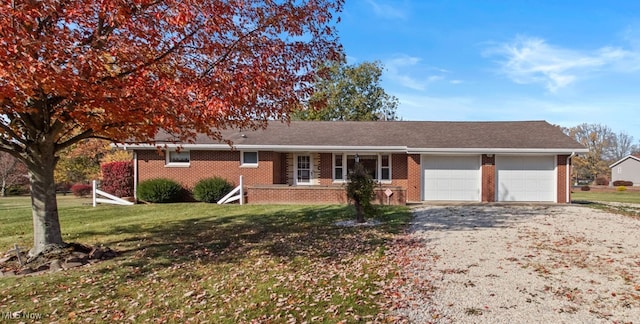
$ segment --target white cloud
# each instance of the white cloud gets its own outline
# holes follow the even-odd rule
[[[505,59],[500,62],[502,72],[515,82],[521,84],[543,84],[549,92],[555,92],[576,82],[594,72],[605,70],[615,72],[622,72],[637,71],[640,67],[640,53],[614,47],[604,47],[590,51],[582,51],[565,48],[548,44],[544,39],[529,37],[518,37],[515,41],[499,45],[488,50],[485,54],[501,56]]]
[[[601,123],[609,126],[615,131],[624,131],[640,140],[640,122],[635,118],[625,118],[625,116],[635,116],[637,109],[636,102],[640,101],[640,95],[623,97],[615,96],[600,97],[596,96],[586,96],[572,100],[566,100],[560,99],[556,96],[549,96],[544,99],[538,99],[527,96],[515,95],[496,95],[486,96],[480,95],[452,96],[425,95],[408,92],[396,92],[391,93],[399,99],[398,115],[405,120],[479,121],[494,120],[543,120],[565,127],[572,127],[582,123]]]
[[[373,0],[367,0],[367,1],[373,10],[375,14],[386,19],[406,19],[406,14],[404,10],[396,6],[379,1]]]
[[[421,66],[420,64],[422,60],[420,58],[406,55],[400,55],[385,61],[384,64],[389,80],[393,81],[404,87],[420,91],[425,90],[428,84],[445,79],[444,73],[449,73],[446,70],[437,68],[432,68]],[[435,71],[437,74],[428,75],[427,71]],[[421,77],[414,77],[417,73]]]

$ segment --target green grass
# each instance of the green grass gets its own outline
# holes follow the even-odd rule
[[[612,202],[633,203],[640,204],[640,191],[623,191],[609,192],[587,191],[574,191],[572,194],[572,200],[577,201],[595,201]]]
[[[198,322],[207,320],[213,323],[262,322],[285,322],[293,318],[298,322],[352,322],[385,318],[382,285],[390,279],[395,270],[384,255],[385,244],[401,231],[411,216],[406,207],[383,207],[375,218],[384,223],[375,227],[338,227],[333,224],[339,220],[352,219],[353,211],[347,206],[233,205],[222,206],[199,203],[90,207],[86,199],[60,197],[59,207],[62,230],[66,241],[90,244],[102,244],[122,252],[117,258],[77,269],[37,276],[0,278],[0,310],[43,314],[45,322],[58,321],[111,322],[115,321]],[[0,251],[6,251],[15,243],[28,248],[32,239],[31,219],[28,198],[0,198]]]

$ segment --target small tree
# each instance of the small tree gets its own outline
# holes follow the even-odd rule
[[[369,214],[372,210],[371,202],[375,196],[374,187],[375,189],[375,182],[367,172],[362,164],[356,162],[355,164],[353,172],[348,175],[349,182],[346,188],[348,198],[354,202],[356,213],[356,223],[365,223],[365,213]]]

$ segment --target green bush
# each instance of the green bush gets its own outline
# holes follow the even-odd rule
[[[193,195],[196,200],[204,202],[212,203],[216,202],[222,198],[234,188],[233,184],[230,183],[224,179],[219,177],[213,177],[200,180],[193,189]]]
[[[155,179],[147,180],[140,183],[137,189],[137,196],[139,200],[156,203],[169,203],[178,201],[183,189],[180,184],[172,180],[164,178],[157,178]]]

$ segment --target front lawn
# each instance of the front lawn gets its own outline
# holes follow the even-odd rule
[[[573,191],[572,194],[572,201],[584,201],[595,202],[593,201],[610,202],[633,203],[640,204],[640,191]]]
[[[411,215],[407,207],[384,207],[376,218],[384,224],[373,227],[340,227],[333,225],[337,220],[352,219],[352,209],[346,206],[218,205],[198,203],[90,207],[87,201],[64,197],[60,204],[60,217],[65,241],[108,246],[123,253],[117,258],[71,270],[36,276],[0,277],[0,310],[43,315],[43,322],[62,321],[102,322],[123,321],[238,323],[243,322],[319,322],[394,321],[385,312],[383,286],[394,274],[394,267],[385,257],[385,244],[404,228]],[[28,197],[0,199],[0,251],[7,251],[16,243],[24,247],[31,246],[31,217]]]

